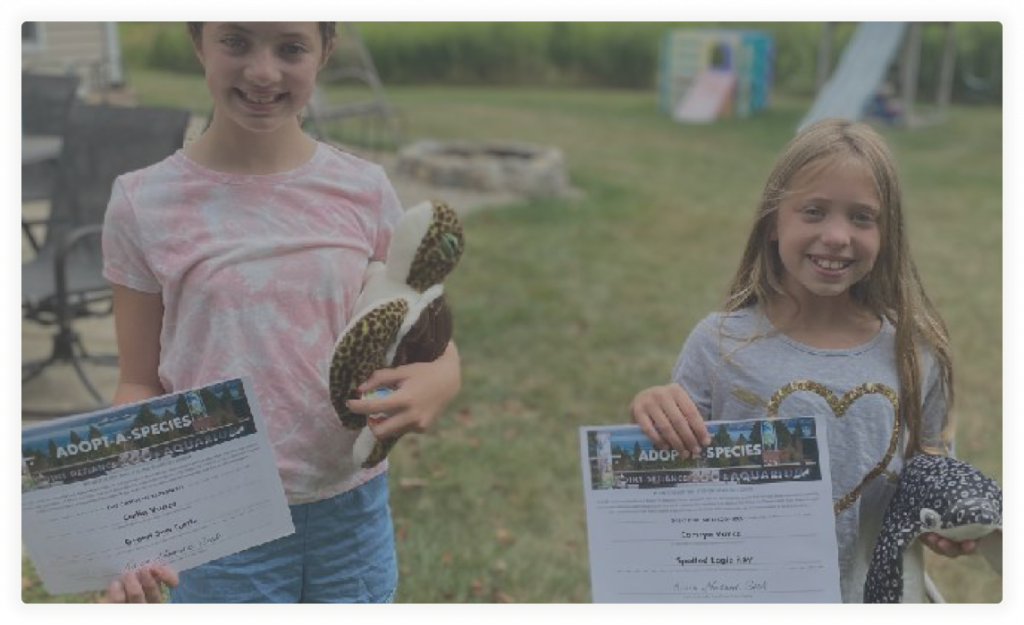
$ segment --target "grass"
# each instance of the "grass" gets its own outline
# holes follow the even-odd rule
[[[584,199],[539,201],[474,214],[465,221],[467,250],[448,287],[463,364],[463,391],[429,434],[404,439],[392,455],[392,501],[401,576],[397,600],[408,602],[589,602],[587,546],[577,436],[579,425],[627,422],[627,404],[636,390],[666,380],[685,336],[697,320],[720,305],[725,285],[736,265],[760,188],[778,149],[787,141],[810,102],[778,95],[770,110],[749,120],[729,120],[708,126],[679,126],[657,113],[654,93],[576,90],[391,88],[388,96],[403,112],[412,138],[507,139],[558,145],[565,151],[573,184],[584,192]],[[953,107],[948,123],[912,131],[883,129],[901,165],[913,251],[928,290],[950,326],[956,360],[958,454],[1002,482],[1001,255],[1001,109]],[[951,561],[934,558],[928,566],[950,602],[999,602],[1002,597],[1001,580],[976,557]],[[193,103],[204,88],[193,78],[179,84],[162,75],[140,74],[131,79],[146,103]]]
[[[498,591],[521,601],[584,601],[588,599],[586,540],[576,438],[577,425],[627,421],[626,406],[637,389],[665,380],[687,332],[700,317],[717,307],[749,226],[752,208],[778,148],[789,138],[808,102],[779,98],[771,111],[748,121],[728,121],[706,127],[679,126],[656,114],[651,96],[636,93],[439,90],[392,91],[395,102],[408,112],[417,135],[445,138],[504,138],[556,144],[566,151],[574,183],[587,193],[584,201],[538,203],[478,215],[467,221],[467,260],[449,283],[465,365],[465,389],[453,409],[467,417],[448,420],[408,452],[395,454],[395,478],[439,470],[427,489],[394,495],[396,523],[409,528],[401,544],[404,601],[491,600]],[[950,326],[958,366],[959,454],[1001,481],[1001,121],[998,109],[954,109],[948,124],[913,131],[885,130],[903,169],[913,249],[925,283]],[[1001,581],[977,559],[935,560],[930,569],[950,601],[1001,601]],[[438,569],[434,552],[457,554],[454,565]],[[430,501],[437,516],[420,514],[423,501]],[[446,529],[458,539],[446,542]]]

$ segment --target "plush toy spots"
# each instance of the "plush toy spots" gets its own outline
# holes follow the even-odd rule
[[[408,301],[397,299],[372,309],[344,334],[336,346],[330,372],[330,384],[332,404],[344,426],[351,429],[361,429],[365,424],[365,416],[351,412],[345,404],[346,400],[358,396],[355,389],[375,371],[387,367],[386,358],[387,350],[396,340],[409,307]]]
[[[356,304],[353,319],[343,331],[336,345],[328,373],[331,402],[345,428],[361,431],[353,449],[353,459],[360,467],[369,468],[384,460],[397,438],[378,441],[367,426],[367,417],[350,411],[345,403],[347,399],[360,398],[356,389],[378,369],[396,367],[415,362],[431,362],[443,354],[452,336],[452,317],[444,297],[442,283],[459,262],[464,246],[463,232],[457,214],[443,202],[421,203],[405,212],[397,225],[389,248],[387,264],[372,263],[367,272],[367,280]]]
[[[435,211],[433,219],[417,250],[408,275],[408,285],[414,289],[421,292],[436,284],[440,284],[454,268],[460,258],[463,241],[462,229],[455,212],[446,206]]]
[[[1002,493],[995,481],[985,476],[969,464],[946,456],[918,454],[908,461],[901,472],[896,491],[887,507],[864,587],[864,602],[869,603],[900,603],[903,596],[903,556],[905,551],[922,533],[933,532],[955,541],[979,539],[1002,528]],[[988,560],[1001,574],[1001,555],[998,562]]]

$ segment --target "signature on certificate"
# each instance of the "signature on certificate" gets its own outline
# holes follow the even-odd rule
[[[674,584],[673,589],[678,592],[700,592],[704,593],[713,592],[768,592],[768,581],[764,579],[757,580],[747,580],[744,582],[726,582],[722,580],[709,580],[704,585],[678,583]]]
[[[171,562],[187,555],[202,552],[206,547],[215,543],[222,538],[221,532],[216,533],[202,537],[194,542],[171,549],[164,549],[156,558],[148,558],[140,561],[130,560],[125,564],[124,570],[127,571],[139,568],[156,563],[166,563]]]

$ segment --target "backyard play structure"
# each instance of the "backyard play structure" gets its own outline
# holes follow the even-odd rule
[[[956,51],[953,24],[939,24],[944,30],[935,109],[926,113],[915,109],[920,68],[920,56],[923,24],[902,22],[872,22],[858,24],[843,51],[833,73],[831,59],[837,23],[823,23],[817,63],[817,98],[800,123],[799,128],[826,117],[840,117],[857,121],[869,113],[909,127],[942,120],[951,98]],[[772,81],[773,41],[770,34],[757,30],[691,29],[670,31],[662,39],[658,77],[659,109],[681,122],[706,123],[725,117],[747,118],[768,105]]]
[[[826,117],[838,117],[859,121],[868,111],[877,114],[887,120],[911,127],[943,121],[952,93],[956,52],[954,24],[943,22],[944,34],[934,110],[926,113],[915,108],[920,71],[920,58],[923,24],[900,22],[873,22],[859,24],[846,46],[834,72],[829,77],[832,45],[836,24],[824,23],[818,58],[818,95],[811,108],[799,124],[800,128]],[[896,76],[889,77],[899,54]]]
[[[383,84],[369,50],[355,24],[341,21],[334,51],[318,78],[318,82],[306,110],[306,117],[312,134],[322,139],[327,136],[327,125],[355,121],[362,122],[362,141],[371,146],[382,140],[396,145],[402,138],[402,130],[398,114],[385,95]],[[339,101],[328,92],[327,87],[346,85],[358,92],[360,96],[354,100]]]
[[[669,31],[662,40],[658,81],[660,109],[678,121],[691,122],[710,122],[722,117],[735,116],[741,118],[748,117],[768,105],[772,76],[773,41],[770,34],[753,30],[696,29]]]

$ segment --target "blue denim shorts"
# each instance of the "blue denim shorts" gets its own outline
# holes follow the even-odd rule
[[[397,583],[397,571],[388,494],[387,473],[373,478],[359,487],[326,500],[289,506],[296,533],[179,573],[179,585],[171,591],[171,602],[176,603],[376,603],[391,602]]]

